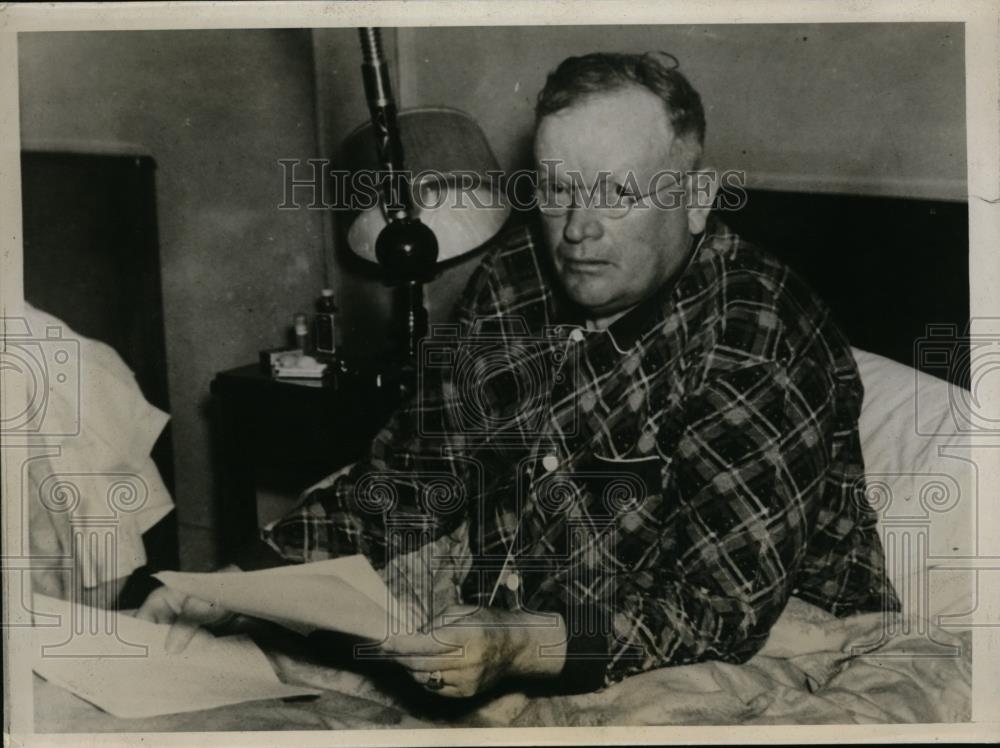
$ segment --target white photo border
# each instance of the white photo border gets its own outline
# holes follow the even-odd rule
[[[709,24],[718,23],[963,22],[965,26],[971,317],[1000,317],[1000,138],[1000,44],[998,40],[1000,5],[988,0],[907,2],[892,0],[862,2],[757,0],[630,2],[553,1],[459,2],[455,0],[382,1],[378,2],[244,2],[5,4],[0,10],[0,266],[0,314],[10,317],[22,314],[22,246],[21,237],[17,34],[37,31],[390,26]],[[1000,627],[975,628],[973,723],[963,724],[693,727],[512,728],[233,733],[103,734],[99,740],[104,744],[213,745],[361,745],[578,744],[729,743],[854,742],[941,739],[964,741],[996,740],[1000,736],[995,695],[1000,692]],[[13,602],[22,599],[21,574],[3,574],[5,732],[18,745],[73,745],[96,742],[94,735],[34,735],[29,647],[23,645],[31,631],[23,627],[25,613]],[[21,496],[15,450],[2,449],[2,496]],[[20,513],[4,501],[4,550],[11,548],[7,540],[21,537]],[[8,412],[20,412],[26,394],[5,386],[0,370],[1,405]],[[980,468],[984,486],[1000,486],[1000,450],[993,450],[995,459]],[[980,523],[1000,528],[1000,502],[983,501]],[[1000,533],[983,532],[981,538],[997,537],[988,555],[1000,556]],[[988,411],[999,411],[1000,392],[992,392]],[[1000,610],[994,588],[990,611]]]

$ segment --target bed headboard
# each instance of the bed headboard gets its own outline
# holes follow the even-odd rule
[[[921,359],[916,353],[917,342],[926,336],[928,325],[953,325],[959,337],[966,333],[970,314],[969,285],[968,215],[967,203],[895,198],[748,190],[744,208],[719,213],[724,222],[749,240],[773,252],[803,276],[828,304],[853,345],[968,387],[968,345],[956,344],[955,366],[944,367]]]
[[[138,383],[148,402],[169,413],[165,340],[154,181],[155,162],[148,156],[30,150],[21,152],[22,194],[24,230],[24,295],[33,305],[59,318],[81,334],[110,344],[135,374]],[[174,484],[172,447],[168,424],[151,453],[167,487],[173,494]],[[176,539],[171,545],[169,528],[164,539],[146,547],[151,561],[169,569],[176,554]]]

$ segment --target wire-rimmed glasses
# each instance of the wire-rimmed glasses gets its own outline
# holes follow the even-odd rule
[[[555,217],[566,215],[571,209],[577,209],[585,206],[594,208],[601,216],[615,221],[626,217],[636,206],[645,205],[647,199],[658,195],[670,187],[675,187],[681,183],[684,176],[677,172],[661,172],[653,178],[657,185],[645,193],[637,191],[626,184],[604,177],[586,193],[582,180],[577,178],[558,180],[539,179],[535,188],[535,196],[538,208],[543,215]],[[659,207],[673,207],[676,201],[672,199],[666,204],[653,201]]]

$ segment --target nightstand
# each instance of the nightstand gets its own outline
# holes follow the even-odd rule
[[[277,487],[297,493],[365,454],[372,438],[388,419],[399,400],[398,390],[390,386],[382,387],[374,375],[349,377],[337,384],[275,379],[257,363],[217,373],[211,386],[215,411],[216,478],[220,496],[223,551],[228,561],[239,547],[255,539],[258,527],[257,486]]]

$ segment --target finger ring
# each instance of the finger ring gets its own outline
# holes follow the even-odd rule
[[[444,685],[443,676],[440,670],[436,670],[430,674],[425,684],[426,688],[435,691],[440,690]]]

